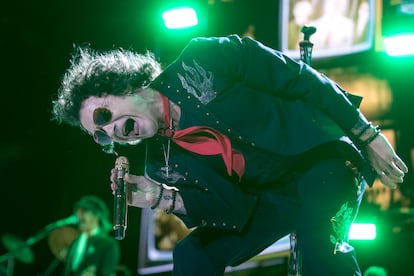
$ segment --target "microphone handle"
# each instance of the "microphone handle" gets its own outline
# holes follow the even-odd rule
[[[128,172],[129,166],[128,159],[122,156],[117,158],[115,163],[115,167],[117,171],[117,175],[116,180],[117,188],[115,192],[114,199],[114,204],[113,227],[115,239],[120,240],[124,240],[127,226],[127,209],[126,188],[126,184],[123,179],[124,175]]]

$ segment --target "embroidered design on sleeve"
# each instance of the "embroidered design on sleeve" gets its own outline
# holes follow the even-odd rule
[[[334,235],[330,235],[330,240],[335,245],[334,252],[335,255],[338,251],[342,253],[348,253],[354,250],[352,246],[348,244],[348,235],[351,224],[353,220],[353,208],[348,207],[348,201],[341,206],[341,207],[334,217],[331,218],[331,222]]]
[[[184,89],[195,97],[204,105],[205,105],[212,101],[216,96],[216,94],[213,89],[213,83],[214,77],[213,72],[207,71],[194,60],[193,61],[194,67],[187,65],[183,62],[182,63],[183,68],[186,73],[184,76],[178,73],[178,78],[179,78]]]
[[[175,171],[172,169],[171,168],[168,174],[165,172],[165,168],[161,168],[159,173],[158,171],[156,174],[170,184],[175,184],[180,180],[186,179],[185,178],[185,177],[177,171]]]

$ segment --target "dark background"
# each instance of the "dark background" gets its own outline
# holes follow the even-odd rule
[[[100,197],[112,208],[112,197],[109,186],[109,173],[114,164],[115,156],[104,154],[91,138],[77,129],[51,121],[51,102],[58,88],[62,73],[68,67],[73,45],[87,43],[97,49],[108,49],[120,47],[139,51],[152,50],[167,64],[192,35],[226,35],[232,33],[242,34],[251,22],[256,26],[256,38],[269,46],[277,48],[278,1],[262,0],[259,5],[253,1],[216,2],[209,4],[205,1],[195,1],[205,8],[208,19],[196,33],[185,35],[178,33],[168,33],[156,26],[162,22],[155,20],[163,0],[60,0],[20,1],[4,0],[0,3],[1,95],[0,173],[2,190],[0,204],[1,219],[0,234],[10,233],[25,240],[37,233],[46,225],[71,214],[73,204],[83,195],[94,194]],[[383,61],[374,53],[368,53],[361,63],[361,57],[324,62],[321,66],[341,65],[350,62],[359,63],[378,74],[388,76],[395,96],[392,118],[401,131],[398,143],[400,154],[410,165],[412,144],[411,121],[412,86],[408,68],[413,68],[412,58],[402,61]],[[137,263],[140,209],[129,208],[127,238],[121,242],[123,264],[135,275]],[[16,275],[40,275],[48,266],[54,258],[46,238],[31,246],[36,260],[29,265],[16,260],[14,270]],[[137,156],[129,156],[131,163],[131,171],[140,171],[143,151],[138,145]],[[413,194],[410,174],[403,192],[410,198]],[[0,244],[0,256],[8,251]],[[408,242],[412,239],[409,233]]]

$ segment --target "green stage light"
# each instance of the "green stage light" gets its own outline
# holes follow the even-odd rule
[[[351,240],[374,240],[376,237],[376,225],[371,223],[353,223],[350,228],[349,235],[348,233],[348,238]]]
[[[386,37],[384,39],[384,44],[385,50],[388,56],[402,56],[413,55],[414,53],[414,34],[405,34],[403,35],[397,35]]]
[[[186,28],[194,26],[198,24],[198,20],[196,12],[193,8],[177,8],[175,9],[171,9],[167,11],[163,12],[162,17],[164,21],[165,26],[169,29],[175,29]]]

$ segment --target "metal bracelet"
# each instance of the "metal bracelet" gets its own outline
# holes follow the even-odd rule
[[[370,121],[367,125],[366,123],[362,128],[359,129],[361,129],[359,133],[355,135],[356,138],[360,140],[361,140],[361,136],[369,129],[373,127],[372,123]]]
[[[379,127],[377,126],[374,127],[375,130],[373,134],[366,140],[364,141],[362,145],[365,146],[369,145],[380,133],[381,131]]]
[[[172,202],[170,207],[166,210],[164,211],[168,214],[170,214],[174,211],[175,207],[177,192],[174,190],[172,190]]]
[[[149,208],[154,209],[158,207],[161,201],[164,190],[164,189],[163,185],[160,185],[160,191],[156,201],[154,205]]]

